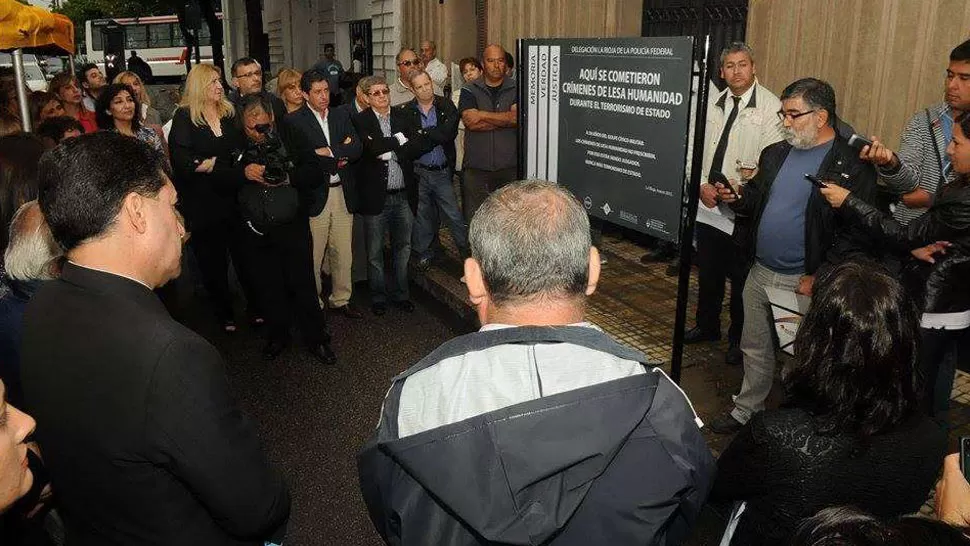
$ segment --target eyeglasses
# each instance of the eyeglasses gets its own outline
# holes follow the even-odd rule
[[[256,70],[258,71],[254,71],[238,75],[236,79],[250,78],[258,76],[261,74],[261,71]]]
[[[405,66],[409,67],[414,66],[420,66],[424,63],[419,59],[415,59],[413,60],[408,60],[402,61],[398,63],[400,66]]]
[[[808,111],[792,113],[783,111],[779,111],[776,113],[780,121],[784,121],[786,117],[791,120],[794,120],[803,116],[816,112],[817,110],[813,109]]]
[[[368,95],[376,97],[378,96],[389,95],[389,89],[377,89],[372,91],[368,92]]]

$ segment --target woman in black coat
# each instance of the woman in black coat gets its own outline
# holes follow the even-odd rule
[[[201,64],[193,67],[187,79],[181,105],[174,115],[169,140],[170,151],[180,207],[191,235],[189,242],[197,260],[204,285],[212,300],[214,311],[226,332],[236,332],[228,280],[228,257],[230,253],[238,277],[248,300],[254,322],[262,322],[261,314],[254,307],[258,299],[249,295],[254,294],[240,241],[241,222],[237,207],[237,194],[243,179],[241,166],[237,165],[236,158],[243,146],[243,138],[233,118],[236,109],[225,96],[219,73],[210,65]]]
[[[756,414],[742,429],[718,460],[718,474],[710,496],[711,500],[746,502],[731,544],[739,545],[788,544],[799,521],[828,506],[851,505],[881,517],[893,517],[919,510],[937,477],[946,442],[946,432],[920,410],[917,365],[918,313],[899,282],[876,265],[846,262],[821,273],[816,281],[812,304],[801,324],[794,344],[795,363],[783,371],[782,378],[789,400],[785,407]]]
[[[954,377],[957,352],[970,350],[970,286],[965,282],[970,274],[970,115],[963,114],[954,121],[952,138],[946,150],[953,170],[962,176],[939,191],[932,206],[921,216],[904,226],[889,215],[875,209],[840,186],[829,184],[820,191],[833,207],[839,209],[852,221],[860,224],[883,245],[909,260],[905,264],[904,271],[907,287],[922,307],[922,333],[921,367],[926,388],[925,401],[927,410],[937,417],[948,409]]]

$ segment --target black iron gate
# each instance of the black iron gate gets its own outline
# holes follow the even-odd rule
[[[354,60],[360,63],[359,75],[373,75],[373,57],[372,24],[371,19],[350,21],[350,33],[352,64]]]
[[[733,41],[744,41],[748,8],[748,0],[645,0],[642,23],[642,36],[693,36],[695,40],[695,58],[703,58],[704,35],[711,34],[711,55],[716,63],[721,50]],[[722,89],[724,84],[720,77],[718,66],[710,66],[709,74],[712,80]]]

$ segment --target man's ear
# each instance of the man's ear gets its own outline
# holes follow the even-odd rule
[[[146,232],[148,228],[147,207],[147,203],[145,197],[135,192],[131,192],[124,198],[121,209],[122,220],[132,227],[139,234]]]
[[[591,246],[590,251],[588,269],[588,283],[585,292],[586,296],[591,296],[596,290],[601,271],[601,260],[599,251],[595,246]]]
[[[470,301],[473,305],[478,306],[487,299],[488,295],[484,280],[482,271],[479,262],[473,258],[467,258],[464,262],[464,274]]]

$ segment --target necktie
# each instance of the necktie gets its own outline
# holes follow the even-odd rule
[[[732,96],[734,102],[734,106],[725,124],[723,129],[713,156],[710,173],[722,171],[723,162],[731,128],[737,117],[739,110],[740,97]]]

